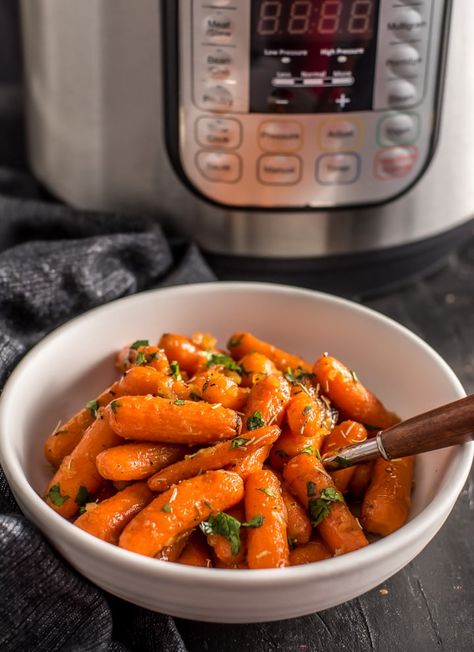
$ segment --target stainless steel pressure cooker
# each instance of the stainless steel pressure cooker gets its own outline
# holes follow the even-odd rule
[[[215,255],[284,261],[321,261],[370,252],[378,254],[433,241],[467,222],[474,213],[474,3],[465,0],[144,0],[22,0],[22,11],[31,163],[37,175],[57,195],[75,206],[159,214],[167,226],[192,235],[204,248]]]

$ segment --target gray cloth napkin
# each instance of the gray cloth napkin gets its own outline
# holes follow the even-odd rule
[[[41,200],[34,181],[28,176],[0,169],[0,389],[16,364],[27,351],[48,332],[81,312],[120,297],[153,287],[215,280],[194,244],[168,242],[156,221],[148,218],[84,212]],[[147,611],[106,594],[81,577],[62,560],[46,542],[38,530],[22,516],[0,468],[0,647],[2,651],[118,651],[124,650],[185,652],[186,648],[172,618]]]

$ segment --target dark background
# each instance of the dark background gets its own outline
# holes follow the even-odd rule
[[[446,524],[435,538],[413,562],[386,583],[361,597],[338,607],[302,618],[277,623],[248,625],[215,625],[178,620],[177,625],[190,651],[254,650],[287,651],[346,650],[351,652],[370,650],[404,650],[421,652],[436,650],[460,652],[474,649],[473,613],[474,609],[474,484],[472,474]],[[419,335],[448,361],[468,392],[474,392],[474,232],[470,233],[459,250],[453,252],[437,272],[427,277],[420,276],[401,287],[363,301],[357,295],[353,298],[397,320]],[[0,8],[0,175],[12,169],[28,173],[23,133],[20,48],[16,29],[18,8],[15,0],[2,0]]]

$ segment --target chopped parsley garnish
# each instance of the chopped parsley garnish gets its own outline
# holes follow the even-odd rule
[[[314,453],[313,449],[311,445],[309,445],[307,446],[301,450],[301,454],[304,454],[313,455]]]
[[[148,362],[146,357],[142,351],[139,351],[136,356],[135,361],[136,364],[139,365],[144,365]]]
[[[100,406],[97,400],[92,400],[87,403],[86,404],[86,409],[88,409],[91,415],[94,419],[97,417],[98,410]]]
[[[194,392],[191,392],[189,395],[189,399],[193,401],[201,401],[202,399],[200,395]]]
[[[182,406],[185,405],[186,401],[181,399],[176,399],[173,404],[178,406]]]
[[[335,461],[339,466],[341,468],[346,468],[352,465],[351,464],[345,457],[340,456],[336,456],[334,459],[334,463]]]
[[[240,437],[238,437],[233,439],[232,440],[229,450],[240,447],[245,447],[251,439]]]
[[[356,374],[353,370],[350,370],[350,374],[354,383],[356,383],[358,382],[358,378]]]
[[[91,498],[89,492],[86,487],[81,485],[78,490],[77,493],[75,500],[76,504],[80,506],[85,506],[86,503],[91,501]]]
[[[315,527],[321,523],[330,513],[331,509],[331,503],[338,502],[344,503],[343,495],[334,487],[327,487],[322,489],[318,498],[312,498],[308,503],[308,507],[312,526]]]
[[[230,348],[234,347],[239,346],[243,338],[243,336],[239,336],[239,337],[230,338],[227,344],[227,347]]]
[[[262,414],[258,409],[247,419],[247,423],[246,425],[248,430],[251,431],[263,427],[265,424]]]
[[[307,496],[310,497],[315,496],[316,494],[316,486],[314,482],[310,481],[308,481],[307,484]]]
[[[267,487],[260,487],[262,488],[258,488],[258,490],[271,497],[276,497],[272,489]]]
[[[209,501],[205,500],[204,503],[209,510],[213,511],[213,509],[212,505]]]
[[[306,416],[312,412],[312,406],[310,405],[306,405],[302,412],[303,417],[304,416]]]
[[[136,350],[141,347],[149,346],[149,340],[138,340],[131,344],[130,349],[132,349]]]
[[[180,381],[182,380],[182,377],[179,364],[176,360],[174,360],[170,362],[170,367],[172,376],[177,380]]]
[[[110,405],[111,407],[112,412],[115,414],[118,408],[122,407],[122,403],[118,401],[114,400],[115,401],[112,401]]]
[[[60,507],[69,499],[69,496],[60,494],[60,487],[59,483],[52,486],[49,491],[47,497],[55,506]]]
[[[234,371],[240,374],[241,372],[241,366],[236,363],[231,357],[225,354],[207,353],[208,357],[207,364],[208,367],[220,365],[223,366],[231,371]]]
[[[253,517],[250,521],[242,523],[241,526],[247,528],[258,528],[262,526],[264,521],[264,516],[262,515],[255,515],[257,516]]]
[[[239,552],[241,543],[240,540],[240,529],[241,523],[233,517],[223,512],[219,512],[218,514],[211,514],[208,521],[204,521],[200,524],[200,528],[205,535],[221,535],[229,542],[232,554],[235,555]]]
[[[285,371],[284,376],[289,382],[293,383],[300,382],[305,379],[312,379],[314,376],[314,374],[309,372],[305,372],[300,366],[295,369],[291,369],[289,366]]]
[[[161,511],[165,512],[166,513],[171,513],[172,511],[172,506],[170,504],[166,504],[162,506]]]
[[[316,450],[316,451],[315,455],[318,460],[322,463],[323,462],[322,457],[319,450]]]

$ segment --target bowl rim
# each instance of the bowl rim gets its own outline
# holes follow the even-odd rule
[[[18,364],[6,382],[0,401],[0,461],[7,479],[14,492],[33,512],[40,529],[45,528],[50,536],[55,532],[63,539],[76,541],[81,548],[119,565],[126,564],[140,572],[177,581],[200,580],[216,587],[227,585],[230,580],[239,587],[274,584],[282,587],[301,580],[312,581],[318,578],[343,575],[355,568],[361,570],[407,546],[414,546],[425,530],[438,529],[448,515],[464,485],[471,467],[474,454],[474,441],[454,448],[450,461],[449,482],[441,495],[437,493],[427,506],[403,527],[389,536],[356,551],[315,563],[276,569],[223,569],[192,567],[146,557],[103,541],[78,528],[49,508],[30,484],[23,469],[8,443],[16,431],[7,421],[10,403],[23,376],[41,353],[59,336],[90,320],[100,318],[101,314],[115,309],[117,305],[139,303],[152,296],[185,295],[189,293],[247,291],[298,296],[312,300],[320,300],[345,307],[367,316],[410,339],[442,368],[459,397],[465,396],[465,392],[458,378],[444,359],[418,336],[404,326],[376,311],[346,299],[322,292],[280,284],[248,282],[219,281],[153,289],[120,298],[82,313],[52,331],[35,345]]]

